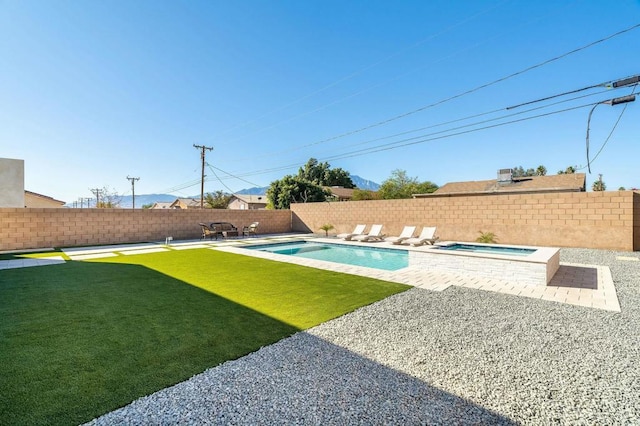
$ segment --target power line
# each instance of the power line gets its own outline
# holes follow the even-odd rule
[[[615,130],[620,122],[622,117],[628,106],[628,102],[631,102],[635,100],[635,92],[637,87],[637,83],[633,89],[632,94],[626,97],[619,98],[610,100],[612,106],[615,104],[614,101],[618,101],[615,103],[625,103],[625,104],[611,130],[608,135],[603,144],[596,154],[593,159],[589,160],[589,125],[591,117],[591,114],[597,105],[604,103],[602,102],[595,105],[590,112],[589,117],[587,124],[586,150],[587,160],[587,166],[580,168],[579,170],[587,168],[590,174],[591,171],[590,166],[600,154],[609,141]],[[608,101],[603,102],[608,104]]]
[[[373,147],[353,151],[321,159],[321,161],[331,161],[365,155],[404,147],[439,140],[490,129],[544,117],[588,107],[594,105],[594,103],[590,103],[546,113],[495,124],[434,137],[429,137],[432,135],[421,135],[419,140],[414,140],[415,138],[380,145]],[[252,176],[291,169],[299,167],[298,163],[239,174],[226,173],[233,178],[240,179],[244,176]],[[481,122],[472,124],[477,125],[497,120],[492,119]],[[251,182],[245,181],[255,186],[260,186]],[[445,130],[448,132],[456,128]],[[460,127],[460,128],[467,127],[469,125]],[[509,115],[512,116],[520,113]],[[439,134],[444,132],[436,132]],[[504,116],[499,119],[504,119]]]
[[[505,108],[508,110],[517,108],[531,104],[541,102],[559,97],[564,96],[599,87],[617,88],[627,86],[636,83],[640,82],[640,78],[639,74],[634,76],[626,77],[622,79],[618,79],[617,81],[608,81],[604,82],[594,85],[587,86],[582,88],[546,97],[512,106]]]
[[[264,131],[280,125],[317,112],[356,96],[387,84],[390,82],[397,80],[416,71],[418,69],[416,69],[403,73],[393,78],[357,91],[326,104],[313,109],[275,123],[250,133],[233,139],[234,140],[240,140],[252,135],[258,134]],[[492,40],[503,37],[509,33],[505,33],[492,37],[468,47],[463,48],[451,53],[432,62],[430,65],[434,65],[444,60],[455,56],[460,53],[473,49]],[[447,32],[449,29],[454,28],[466,22],[461,20],[461,22],[430,38],[434,38],[442,33]],[[542,19],[542,17],[537,17],[520,26],[528,25]],[[335,85],[335,83],[310,95],[302,98],[304,99]],[[561,9],[557,8],[554,11],[553,15],[560,13]],[[269,157],[274,155],[274,153],[270,153],[262,156],[263,157]],[[416,45],[424,43],[429,40],[425,40],[416,44]],[[489,11],[489,9],[478,14],[479,15],[483,14]],[[248,123],[254,122],[263,117],[253,120]],[[466,19],[468,20],[475,18],[475,14],[473,17]],[[562,9],[570,7],[569,4]],[[285,108],[283,107],[275,111],[278,111]],[[237,126],[233,128],[242,127],[243,126]],[[386,59],[392,58],[395,54],[390,57]],[[301,148],[293,148],[297,150]],[[295,101],[292,104],[299,102]],[[342,80],[337,81],[341,82]]]
[[[589,97],[608,92],[607,90],[580,96],[564,100],[518,112],[513,113],[490,119],[457,127],[452,128],[438,132],[417,136],[413,138],[409,138],[404,140],[410,140],[454,130],[493,121],[499,120],[513,116],[519,115],[538,110],[584,98]],[[368,140],[354,144],[348,145],[349,146],[357,146],[388,139],[432,128],[440,127],[444,125],[451,124],[496,113],[498,112],[505,111],[505,108],[501,108],[490,111],[452,120],[423,127],[402,132],[391,135]]]
[[[378,146],[351,152],[323,159],[329,161],[346,158],[394,149],[427,142],[475,132],[503,126],[529,120],[548,116],[582,108],[585,108],[594,104],[586,104],[565,109],[523,118],[519,119],[468,130],[431,138],[424,139],[399,145],[395,145],[396,143],[380,145]]]
[[[165,192],[169,193],[178,192],[182,190],[196,185],[201,182],[200,177],[199,179],[188,181],[160,191],[158,191],[163,193]]]
[[[407,47],[401,49],[358,70],[328,84],[323,87],[262,115],[245,123],[234,126],[222,132],[224,134],[241,127],[244,127],[261,119],[288,108],[314,96],[338,85],[346,81],[350,80],[379,65],[389,61],[407,51],[413,49],[446,33],[449,32],[462,25],[497,8],[503,4],[511,0],[502,0],[495,5],[468,17],[458,22]],[[355,96],[367,90],[357,92],[339,100],[304,114],[302,116],[318,111],[343,100]],[[262,131],[282,123],[280,122],[260,130]],[[292,119],[297,118],[302,115],[298,115]],[[286,120],[285,122],[292,120]]]
[[[562,113],[588,107],[594,105],[594,103],[590,103],[546,113],[481,127],[457,132],[444,135],[431,137],[428,135],[422,135],[420,140],[413,140],[417,138],[411,138],[411,142],[404,140],[348,152],[320,159],[320,161],[332,161],[375,153],[404,147],[453,137],[508,125]],[[298,163],[289,165],[260,170],[236,175],[237,176],[251,176],[286,170],[299,167]],[[495,120],[488,120],[474,125],[477,125]]]
[[[229,188],[218,176],[214,169],[207,163],[207,164],[212,172],[216,178],[229,192],[233,194],[235,192]]]
[[[207,164],[214,174],[218,180],[222,183],[222,179],[218,177],[214,170],[214,169],[226,174],[231,178],[237,179],[256,187],[261,185],[249,181],[238,176],[232,174],[219,168],[215,167],[208,163]],[[227,189],[228,189],[233,193],[231,189],[227,187]]]
[[[391,135],[376,138],[350,145],[348,146],[355,146],[387,139],[437,127],[438,127],[488,115],[507,110],[514,107],[502,107],[490,111],[474,114],[468,116],[447,121],[431,125],[409,130]],[[318,142],[280,151],[270,155],[279,155],[283,153],[291,152],[319,144]],[[573,98],[560,102],[564,102],[597,95],[603,93],[610,91],[608,90],[598,92]],[[566,92],[562,95],[565,95],[582,91],[582,89],[577,89],[579,90]],[[541,99],[537,101],[532,101],[518,105],[521,106],[542,101]],[[549,96],[548,99],[559,97],[554,94],[554,96]],[[594,85],[592,87],[598,87],[602,84]],[[547,106],[555,105],[556,103]]]
[[[474,126],[482,125],[491,122],[504,119],[515,116],[520,115],[561,104],[589,97],[608,92],[608,90],[604,90],[598,92],[579,96],[568,99],[555,102],[547,105],[531,108],[527,110],[512,113],[489,119],[463,125],[436,132],[424,134],[381,145],[352,152],[363,152],[363,156],[368,149],[373,149],[379,147],[392,145],[433,136]],[[464,121],[492,114],[498,112],[505,111],[505,108],[500,108],[491,111],[475,114],[468,116],[399,133],[369,140],[350,145],[349,146],[353,147],[401,136],[419,131]],[[263,174],[300,167],[298,163],[281,166],[240,174],[240,176],[249,176]],[[330,160],[341,159],[343,154],[323,159],[323,161]],[[590,103],[583,107],[594,105]],[[238,174],[233,177],[239,178]],[[563,109],[561,112],[567,111]],[[352,154],[347,157],[352,157]]]
[[[434,138],[432,136],[474,126],[480,125],[514,116],[519,115],[575,100],[593,96],[610,91],[606,90],[598,92],[579,96],[526,110],[452,128],[447,129],[437,132],[420,135],[385,144],[341,154],[323,159],[325,161],[352,157],[358,155],[363,155],[388,149],[403,142],[408,142],[424,138],[428,139],[412,143],[407,143],[397,146],[399,147],[428,141],[441,139],[507,124],[512,124],[517,122],[564,112],[593,105],[593,103],[535,116],[496,125]],[[392,138],[428,129],[464,121],[515,108],[516,107],[507,107],[476,114],[410,130],[357,143],[349,146],[357,146]],[[248,176],[252,176],[297,168],[299,163],[291,164],[237,174],[233,174],[218,168],[216,169],[226,174],[232,178],[242,180],[254,186],[261,186],[242,178]],[[634,77],[618,80],[611,85],[611,81],[588,86],[589,88],[602,87],[610,87],[617,88],[624,87],[624,83],[638,77]],[[547,97],[541,99],[520,104],[517,107],[579,92],[586,89],[582,88]],[[159,192],[173,192],[188,188],[196,185],[198,181],[190,181]],[[216,179],[222,182],[221,178],[216,175]],[[207,163],[209,167],[213,166]]]
[[[415,114],[465,96],[510,79],[564,58],[602,43],[616,37],[631,31],[640,27],[640,23],[627,28],[577,48],[546,60],[505,76],[457,94],[418,108],[392,117],[351,131],[346,132],[305,145],[302,147],[308,147],[329,142],[369,130]]]

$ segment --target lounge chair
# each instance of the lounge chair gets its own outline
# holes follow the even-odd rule
[[[365,242],[372,241],[382,241],[384,237],[382,233],[382,229],[383,225],[373,225],[370,230],[368,234],[354,236],[350,239],[353,241],[361,241]]]
[[[345,233],[339,234],[335,237],[340,238],[346,240],[351,240],[352,237],[360,235],[363,235],[365,230],[366,226],[365,224],[357,224],[352,233]]]
[[[405,226],[399,236],[393,236],[387,237],[383,240],[390,242],[394,244],[399,244],[403,241],[405,240],[413,237],[416,227],[417,226]]]
[[[248,226],[244,226],[242,230],[243,237],[245,236],[249,236],[253,235],[255,238],[259,222],[254,222]]]
[[[433,244],[440,238],[436,236],[435,237],[436,227],[424,227],[420,235],[416,238],[409,238],[404,240],[399,244],[418,246],[426,244]]]

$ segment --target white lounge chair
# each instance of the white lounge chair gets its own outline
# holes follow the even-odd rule
[[[436,227],[424,227],[420,235],[416,238],[409,238],[402,241],[401,244],[409,245],[418,246],[426,244],[433,244],[440,238],[435,235],[436,231]]]
[[[352,241],[361,241],[365,242],[370,241],[382,241],[384,237],[382,233],[382,229],[383,225],[373,225],[369,233],[365,235],[358,235],[351,238]]]
[[[413,237],[416,227],[417,226],[405,226],[399,236],[393,236],[387,237],[383,240],[390,242],[394,244],[400,244],[402,241]]]
[[[352,233],[345,233],[339,234],[335,237],[340,238],[346,240],[351,240],[352,237],[359,235],[363,235],[366,227],[366,224],[357,224]]]

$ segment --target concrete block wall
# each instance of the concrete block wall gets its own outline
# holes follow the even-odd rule
[[[633,203],[634,221],[633,234],[634,246],[634,250],[639,251],[640,249],[640,192],[633,192]]]
[[[55,247],[65,247],[128,243],[152,241],[164,241],[166,237],[171,236],[176,240],[201,238],[200,222],[208,223],[217,221],[230,222],[240,229],[244,226],[256,221],[260,223],[257,234],[291,232],[291,213],[287,210],[278,211],[268,210],[147,210],[113,209],[0,208],[0,251]]]
[[[0,208],[0,251],[50,247],[63,247],[150,241],[163,241],[168,235],[178,239],[200,238],[199,222],[227,221],[240,228],[255,221],[260,221],[259,233],[275,233],[297,231],[324,234],[319,228],[327,222],[335,227],[329,234],[350,232],[357,223],[383,224],[386,235],[398,235],[404,225],[437,226],[441,240],[474,241],[481,231],[496,233],[498,243],[543,246],[597,248],[629,251],[640,250],[640,193],[631,191],[444,197],[419,199],[293,204],[289,210],[156,210],[96,209]]]
[[[441,240],[474,241],[483,232],[494,232],[499,243],[540,246],[597,248],[629,251],[640,250],[640,194],[632,191],[608,191],[604,192],[586,192],[439,197],[414,199],[298,204],[291,205],[293,230],[323,233],[318,229],[326,222],[334,226],[333,234],[352,231],[356,223],[374,224],[379,223],[384,225],[383,232],[388,235],[399,235],[404,225],[418,225],[417,233],[424,226],[437,226]]]

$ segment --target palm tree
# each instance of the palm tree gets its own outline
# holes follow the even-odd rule
[[[574,174],[576,171],[576,167],[572,166],[568,166],[564,171],[560,171],[556,174]]]
[[[602,180],[600,175],[600,179],[592,183],[592,190],[595,191],[606,191],[606,185]]]
[[[321,230],[325,231],[325,236],[329,237],[328,236],[328,231],[334,229],[334,226],[330,224],[325,224],[320,227]]]

